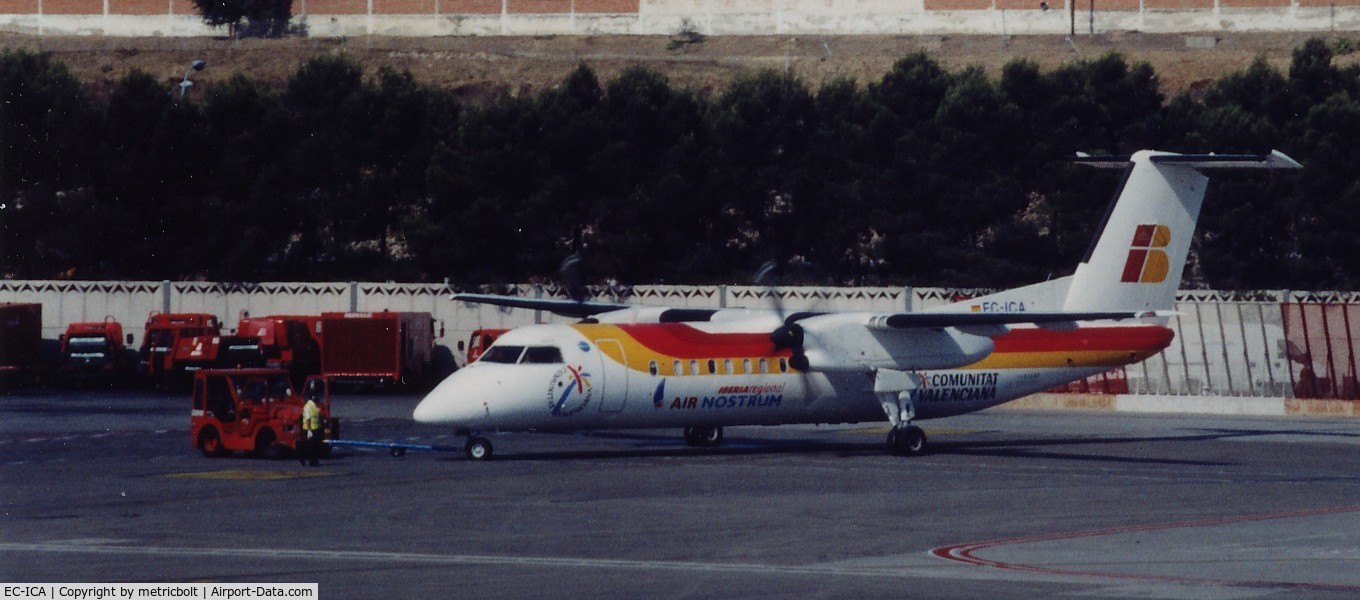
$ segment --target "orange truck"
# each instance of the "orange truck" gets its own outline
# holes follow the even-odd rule
[[[127,345],[133,343],[130,333],[125,342],[122,325],[110,316],[101,322],[85,322],[71,323],[59,340],[60,352],[59,376],[62,381],[78,385],[96,380],[116,384],[123,383],[132,371]]]
[[[339,421],[330,416],[329,384],[326,379],[319,377],[308,378],[300,390],[295,387],[287,369],[206,369],[197,371],[194,376],[191,418],[191,443],[207,457],[221,457],[236,451],[243,451],[257,457],[276,458],[296,452],[305,439],[301,424],[302,410],[308,398],[315,400],[320,410],[324,437],[316,442],[319,452],[326,455],[331,447],[321,442],[339,437]]]

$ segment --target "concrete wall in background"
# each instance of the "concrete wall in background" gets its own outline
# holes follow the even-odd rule
[[[709,35],[860,34],[1051,34],[1132,31],[1155,33],[1234,31],[1347,31],[1360,29],[1360,0],[1017,0],[293,0],[294,23],[304,27],[310,36],[327,37],[367,35],[418,36],[473,35],[589,35],[598,34],[669,35],[688,30]],[[191,0],[0,0],[0,30],[60,35],[171,36],[226,35],[226,29],[204,26]]]

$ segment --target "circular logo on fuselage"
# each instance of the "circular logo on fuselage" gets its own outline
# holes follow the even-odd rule
[[[593,396],[593,387],[590,380],[591,375],[584,370],[583,366],[575,366],[567,365],[555,372],[551,379],[547,395],[548,406],[552,415],[557,416],[571,416],[586,408],[589,404]]]

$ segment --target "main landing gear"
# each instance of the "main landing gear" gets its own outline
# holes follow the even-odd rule
[[[887,446],[890,453],[896,456],[915,456],[925,453],[927,449],[927,440],[924,432],[918,427],[911,424],[916,415],[915,400],[919,391],[924,386],[924,380],[919,374],[914,373],[883,369],[875,373],[875,392],[891,425],[887,440]]]
[[[684,439],[689,446],[696,447],[715,447],[722,443],[723,435],[723,431],[721,427],[686,427],[684,430]]]
[[[927,446],[927,439],[925,433],[919,427],[912,425],[899,425],[890,429],[887,439],[887,445],[890,453],[895,456],[916,456],[924,453]]]

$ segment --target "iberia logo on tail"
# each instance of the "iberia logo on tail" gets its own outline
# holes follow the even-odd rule
[[[1121,279],[1125,283],[1162,283],[1167,277],[1170,265],[1169,259],[1165,250],[1171,239],[1171,231],[1166,225],[1156,224],[1145,224],[1137,226]]]

